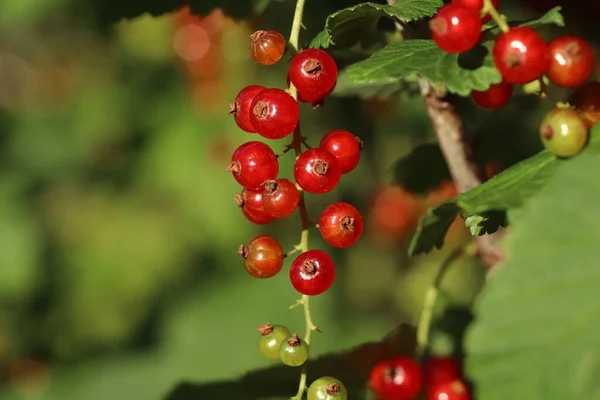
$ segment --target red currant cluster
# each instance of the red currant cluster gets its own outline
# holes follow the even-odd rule
[[[346,130],[335,130],[324,135],[318,148],[311,148],[299,131],[299,102],[321,103],[334,89],[337,81],[338,70],[335,60],[321,49],[306,49],[295,54],[291,61],[288,73],[288,90],[252,85],[241,90],[229,107],[236,123],[243,131],[269,139],[282,139],[291,136],[291,142],[277,155],[269,145],[261,141],[250,141],[239,146],[234,152],[227,169],[244,189],[235,198],[245,217],[255,224],[267,224],[275,220],[288,217],[298,209],[302,220],[302,242],[292,251],[285,253],[276,238],[264,235],[257,236],[239,249],[246,271],[255,278],[271,278],[281,271],[285,257],[297,251],[302,251],[291,263],[290,278],[293,287],[304,296],[316,296],[328,290],[333,283],[336,273],[334,261],[324,250],[308,249],[305,234],[311,226],[315,225],[327,243],[335,248],[346,248],[357,242],[363,232],[363,218],[356,208],[346,202],[336,202],[323,210],[317,225],[309,221],[303,193],[322,194],[332,191],[338,184],[342,175],[351,172],[358,164],[362,147],[362,141]],[[262,355],[271,359],[279,358],[285,365],[302,366],[308,359],[308,343],[282,326],[267,324],[259,327],[262,336],[259,345]],[[254,60],[263,65],[272,65],[281,59],[286,47],[284,37],[276,31],[258,31],[251,35],[250,52]],[[308,390],[308,399],[346,399],[346,390],[342,383],[331,377],[324,377],[314,382]],[[293,170],[294,181],[279,177],[279,157],[292,150],[296,153],[296,159]]]
[[[476,104],[485,109],[496,109],[505,105],[513,94],[513,85],[523,85],[540,78],[545,74],[551,83],[559,87],[573,88],[585,83],[593,71],[594,61],[592,49],[585,40],[577,36],[571,35],[560,36],[547,43],[537,32],[527,27],[509,27],[503,17],[497,11],[500,0],[454,0],[441,8],[429,24],[433,39],[441,49],[449,53],[461,53],[472,49],[480,40],[483,24],[493,17],[502,31],[496,39],[493,49],[494,62],[503,79],[501,83],[495,84],[485,91],[473,91],[470,95]]]
[[[379,400],[409,400],[417,397],[425,386],[426,390],[427,400],[470,400],[470,391],[462,379],[461,367],[458,361],[448,355],[447,357],[434,357],[426,359],[422,370],[418,363],[407,357],[398,357],[380,362],[372,368],[369,379],[369,388],[379,396]]]

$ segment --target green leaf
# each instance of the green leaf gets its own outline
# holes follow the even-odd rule
[[[521,207],[526,201],[540,190],[559,165],[568,164],[572,160],[559,160],[553,154],[546,151],[542,151],[536,155],[525,160],[500,173],[488,181],[430,211],[422,217],[408,252],[413,255],[429,252],[434,248],[441,248],[449,223],[460,213],[468,217],[478,215],[479,219],[471,219],[469,223],[476,226],[474,230],[478,234],[482,232],[494,232],[501,224],[502,218],[491,218],[485,214],[494,211],[503,211],[515,209]]]
[[[493,62],[492,58],[485,48],[479,47],[468,54],[459,55],[446,53],[439,48],[433,40],[406,40],[390,44],[373,54],[370,58],[347,67],[347,72],[356,83],[369,84],[378,84],[384,81],[409,75],[417,74],[435,84],[442,84],[451,92],[464,96],[468,95],[473,89],[480,90],[486,90],[490,85],[501,81],[501,77]],[[469,56],[476,56],[473,60],[469,60]],[[467,67],[467,63],[475,64]]]
[[[600,212],[596,194],[600,189],[600,147],[595,146],[561,165],[545,186],[526,206],[516,213],[509,212],[512,229],[504,244],[509,257],[491,276],[475,307],[476,321],[468,333],[466,343],[468,376],[474,380],[477,398],[488,400],[512,399],[543,400],[600,399],[600,332],[598,290],[600,283],[600,253],[597,246],[600,241]]]
[[[465,220],[466,227],[470,229],[471,234],[474,236],[481,236],[485,234],[491,234],[497,231],[501,227],[506,226],[506,213],[502,211],[491,211],[477,215],[468,216]]]
[[[518,26],[527,27],[533,28],[542,25],[552,24],[561,27],[565,26],[564,18],[560,12],[563,7],[557,6],[550,10],[545,14],[542,17],[524,22],[518,24]]]
[[[416,330],[409,325],[402,324],[379,342],[367,343],[346,352],[326,355],[309,361],[307,366],[310,374],[309,381],[320,376],[331,375],[341,380],[349,390],[349,399],[362,399],[371,368],[379,361],[400,355],[413,356],[416,343]],[[166,400],[184,400],[218,398],[227,399],[243,398],[248,400],[269,399],[288,399],[297,391],[299,376],[298,370],[284,365],[278,365],[272,367],[248,373],[238,380],[203,383],[183,383],[179,385],[167,396]]]
[[[393,5],[385,5],[373,3],[363,3],[343,9],[332,14],[326,19],[325,29],[318,34],[311,42],[309,47],[316,48],[320,47],[327,48],[331,45],[336,44],[336,40],[343,37],[345,33],[358,27],[367,25],[374,26],[381,17],[387,17],[408,22],[417,20],[434,15],[438,8],[444,4],[441,0],[402,0]]]

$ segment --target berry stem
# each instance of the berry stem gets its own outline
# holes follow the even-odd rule
[[[426,293],[422,312],[421,313],[417,328],[417,342],[416,355],[419,357],[423,356],[429,342],[430,329],[432,320],[434,307],[436,302],[441,282],[445,273],[450,265],[459,257],[463,254],[464,248],[459,246],[457,249],[453,250],[449,256],[444,260],[436,274],[432,284],[428,289]]]
[[[482,13],[489,14],[496,23],[502,32],[508,32],[510,28],[507,23],[505,18],[496,10],[491,0],[484,0],[484,5]]]

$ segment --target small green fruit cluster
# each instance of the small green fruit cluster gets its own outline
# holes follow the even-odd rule
[[[309,356],[309,345],[295,333],[291,334],[289,329],[284,326],[267,323],[258,327],[258,330],[261,334],[258,344],[258,348],[261,355],[268,359],[279,359],[286,365],[293,367],[297,367],[305,364]],[[347,400],[347,391],[342,382],[335,378],[326,376],[315,380],[309,387],[307,392],[308,400]]]
[[[580,153],[588,143],[590,136],[600,135],[600,123],[596,123],[589,130],[584,121],[576,110],[569,108],[555,108],[546,115],[541,124],[540,129],[540,135],[542,143],[546,149],[561,158],[570,158]]]

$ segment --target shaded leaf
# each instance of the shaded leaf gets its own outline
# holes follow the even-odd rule
[[[375,53],[369,58],[348,67],[347,72],[356,83],[374,84],[394,78],[415,74],[436,84],[442,84],[451,92],[466,96],[474,89],[479,90],[486,90],[491,84],[501,82],[501,77],[494,65],[492,57],[488,54],[478,61],[478,66],[466,68],[461,65],[468,55],[449,54],[440,49],[433,40],[406,40],[392,43]],[[474,51],[487,51],[481,47]]]
[[[344,353],[339,353],[327,355],[308,361],[309,381],[325,375],[334,376],[344,382],[349,392],[348,398],[356,400],[364,398],[364,392],[371,368],[381,360],[400,355],[413,355],[416,344],[416,332],[414,328],[403,323],[380,342],[367,343]],[[221,398],[225,399],[242,398],[249,400],[268,399],[286,399],[295,394],[298,386],[299,374],[298,369],[282,365],[250,372],[238,380],[207,383],[182,383],[167,396],[165,400],[184,400],[214,398]]]
[[[440,147],[437,143],[428,143],[416,147],[407,155],[398,160],[394,166],[394,181],[400,184],[407,190],[414,193],[423,194],[440,186],[443,182],[451,179],[450,173]]]
[[[488,181],[467,192],[462,193],[454,199],[430,211],[422,217],[410,247],[409,254],[415,255],[428,252],[434,248],[440,248],[443,244],[443,240],[449,226],[448,222],[461,212],[467,216],[483,215],[492,211],[502,211],[520,208],[528,199],[539,191],[547,181],[548,177],[554,173],[558,165],[571,162],[568,160],[559,160],[553,154],[546,151],[542,151],[536,155],[525,160],[498,174]],[[479,227],[475,228],[476,233],[483,229],[487,232],[495,231],[500,223],[499,218],[482,218],[478,220],[470,220],[479,223],[485,222],[485,227]]]
[[[434,15],[438,8],[444,4],[441,0],[403,0],[391,5],[385,5],[373,3],[363,3],[343,9],[332,14],[327,19],[325,25],[325,29],[318,34],[311,42],[309,47],[316,48],[320,47],[327,48],[331,45],[336,44],[336,40],[344,36],[347,31],[355,29],[359,26],[369,25],[374,26],[380,17],[388,17],[409,22]]]
[[[600,211],[595,194],[600,190],[600,178],[597,173],[600,163],[600,147],[594,146],[568,162],[563,163],[541,191],[517,213],[509,212],[512,230],[505,240],[505,249],[509,257],[491,276],[475,307],[476,321],[467,334],[466,349],[468,354],[467,365],[469,376],[474,380],[477,398],[491,400],[514,398],[536,400],[600,399],[600,332],[598,290],[600,283],[600,253],[597,244],[600,240]]]

